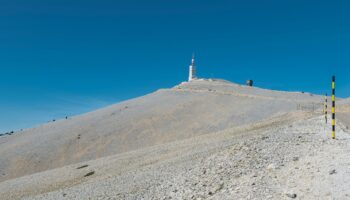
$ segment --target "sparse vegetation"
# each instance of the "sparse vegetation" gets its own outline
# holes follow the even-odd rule
[[[10,131],[10,132],[3,133],[1,134],[0,132],[0,136],[11,135],[15,133],[14,131]]]
[[[96,173],[95,172],[95,171],[92,171],[83,176],[86,177],[90,176]]]
[[[75,169],[80,169],[88,167],[90,165],[83,165],[77,168]]]

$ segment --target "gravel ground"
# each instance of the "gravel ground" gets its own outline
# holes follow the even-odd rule
[[[349,125],[349,99],[341,100],[337,109],[340,121],[337,121],[337,140],[329,140],[330,124],[324,124],[324,116],[321,116],[323,97],[307,93],[275,91],[238,85],[226,81],[209,79],[183,83],[170,89],[163,89],[148,95],[79,116],[50,123],[9,136],[0,136],[0,199],[168,199],[347,199],[350,186],[350,163],[347,159],[350,152],[348,129]]]
[[[339,121],[336,140],[331,140],[327,135],[330,125],[325,125],[323,116],[315,114],[297,112],[276,117],[262,122],[183,140],[87,162],[77,164],[16,179],[10,180],[0,183],[0,194],[3,199],[147,199],[348,199],[350,192],[350,162],[347,158],[350,152],[350,137],[345,127]]]
[[[322,107],[323,97],[306,93],[275,91],[252,87],[243,86],[225,81],[213,80],[197,80],[190,83],[186,82],[170,89],[162,89],[150,94],[123,102],[92,112],[49,123],[11,135],[0,136],[0,182],[72,164],[96,159],[167,143],[216,132],[243,125],[255,123],[281,113],[285,113],[303,109],[305,110]]]

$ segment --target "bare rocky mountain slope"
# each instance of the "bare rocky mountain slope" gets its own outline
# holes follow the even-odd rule
[[[336,103],[339,103],[337,104],[336,105],[336,118],[343,122],[347,127],[350,127],[350,98],[346,98],[348,99],[343,99]]]
[[[183,83],[170,89],[162,89],[148,95],[120,103],[89,113],[71,118],[49,123],[9,136],[0,136],[0,182],[30,174],[61,167],[67,165],[100,158],[107,156],[123,153],[207,134],[214,133],[236,127],[251,124],[297,110],[311,110],[320,109],[324,97],[306,93],[273,91],[254,87],[243,86],[222,80],[202,79]]]
[[[347,99],[338,101],[336,139],[330,139],[331,122],[325,123],[322,109],[323,97],[306,93],[274,91],[238,85],[222,80],[196,80],[189,83],[183,83],[170,89],[163,89],[151,94],[66,120],[57,121],[13,135],[0,137],[0,168],[2,176],[0,182],[0,199],[56,200],[77,199],[107,199],[111,200],[130,199],[257,199],[350,199],[350,163],[347,157],[350,153],[349,110],[349,103]]]
[[[336,141],[329,138],[331,123],[325,124],[324,117],[316,112],[303,112],[299,111],[281,115],[258,122],[203,135],[159,145],[79,163],[18,178],[0,182],[0,193],[1,199],[61,200],[84,199],[128,200],[149,199],[256,199],[262,200],[271,199],[348,199],[350,195],[350,164],[348,158],[350,151],[350,138],[349,131],[339,122]]]

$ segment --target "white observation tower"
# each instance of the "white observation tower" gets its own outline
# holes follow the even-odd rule
[[[194,53],[192,56],[192,60],[190,65],[189,68],[189,77],[188,81],[192,81],[193,79],[197,79],[196,72],[196,68],[195,64]]]

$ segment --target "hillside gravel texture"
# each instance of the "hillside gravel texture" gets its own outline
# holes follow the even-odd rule
[[[311,113],[298,112],[283,115],[252,125],[236,128],[141,150],[104,158],[7,181],[0,183],[0,196],[5,199],[15,199],[19,198],[28,199],[346,199],[350,194],[350,162],[347,158],[350,152],[350,137],[344,126],[339,123],[336,140],[331,140],[327,135],[330,125],[325,125],[323,116],[319,116]],[[90,176],[83,176],[90,172],[95,172]]]
[[[151,94],[114,105],[97,111],[47,124],[15,134],[0,137],[0,200],[25,199],[29,200],[84,199],[125,199],[129,200],[154,199],[284,199],[350,199],[350,161],[349,100],[341,100],[337,109],[337,135],[335,140],[330,139],[331,120],[326,125],[322,113],[324,97],[306,93],[274,91],[238,85],[222,80],[209,79],[185,82],[173,88],[160,90]]]
[[[344,99],[336,102],[336,121],[340,120],[346,127],[348,129],[350,129],[350,99],[348,98],[349,99]],[[331,113],[331,110],[327,111],[330,113]]]
[[[162,89],[148,95],[120,103],[89,113],[49,123],[8,136],[0,136],[0,181],[8,180],[30,174],[57,168],[72,164],[136,150],[175,141],[224,130],[261,121],[275,115],[300,110],[313,110],[322,106],[323,97],[306,93],[274,91],[253,87],[244,86],[221,80],[204,79],[184,83],[169,89]]]

